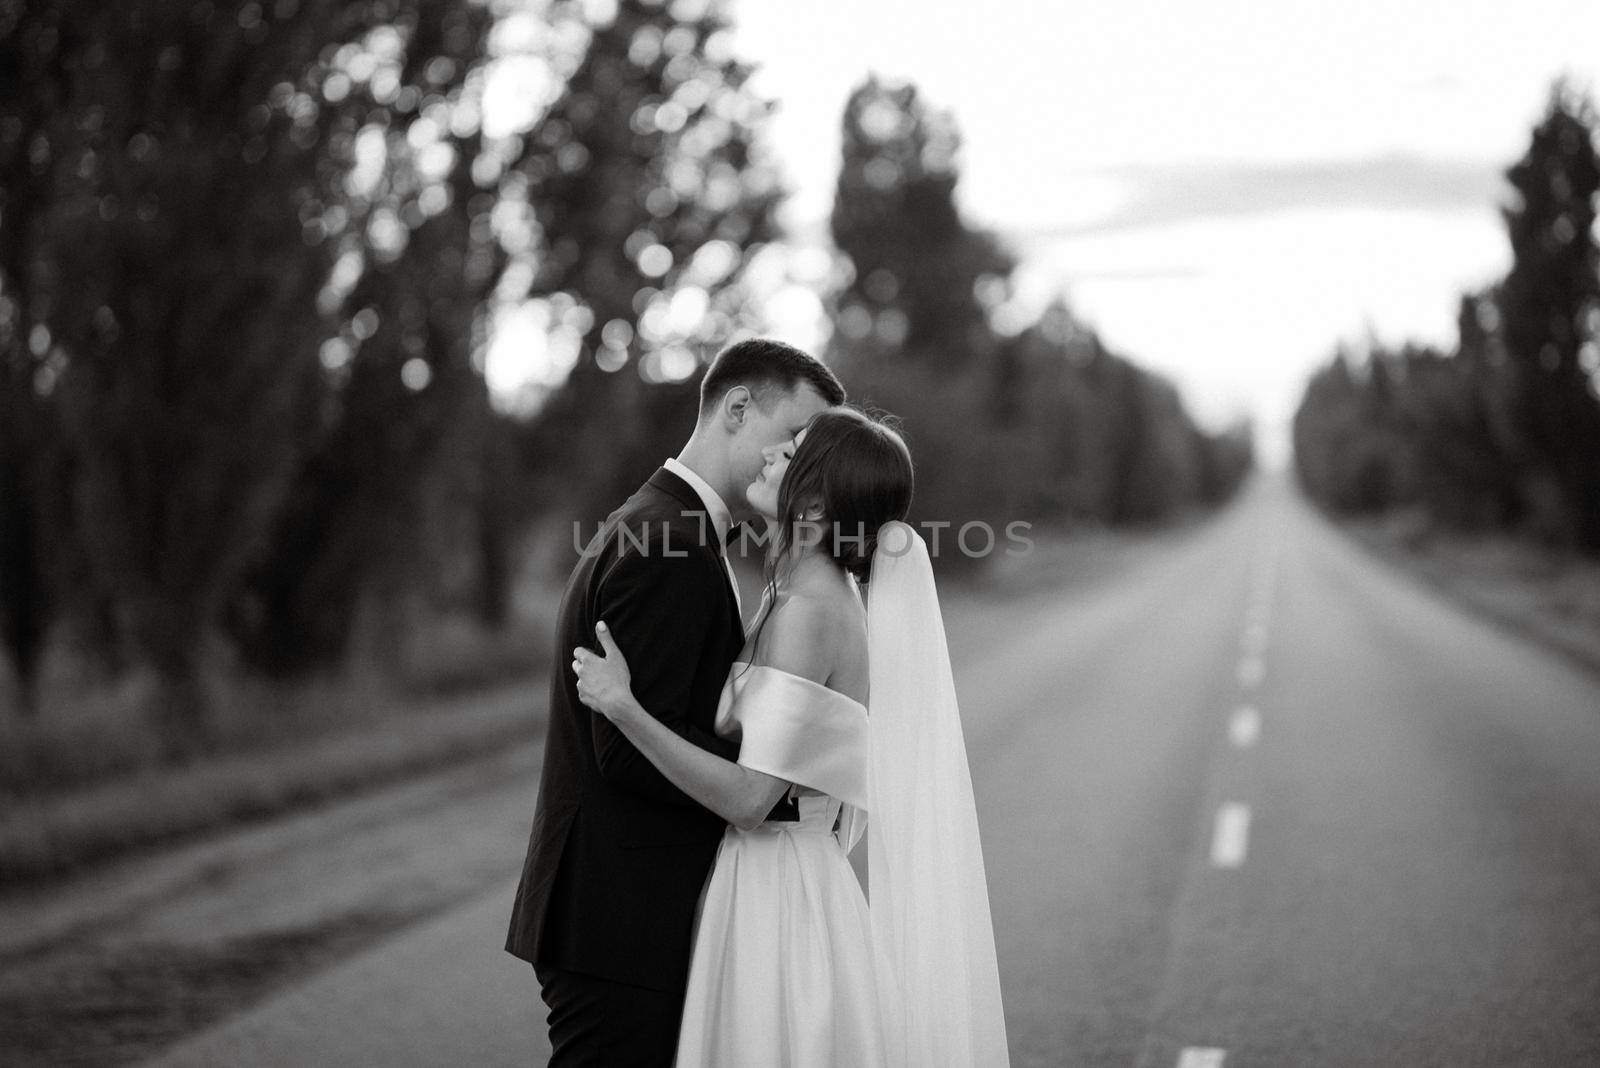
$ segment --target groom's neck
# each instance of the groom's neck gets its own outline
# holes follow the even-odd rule
[[[734,513],[733,520],[737,523],[743,518],[738,513],[738,503],[743,496],[734,494],[729,484],[730,476],[728,461],[724,450],[717,448],[717,444],[697,431],[679,453],[677,459],[704,480],[723,500]]]

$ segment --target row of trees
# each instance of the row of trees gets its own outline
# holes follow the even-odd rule
[[[203,737],[207,673],[216,668],[287,677],[339,666],[416,614],[471,610],[490,626],[502,622],[528,533],[542,517],[570,544],[570,521],[600,515],[683,439],[693,418],[696,367],[735,335],[762,328],[751,268],[770,252],[781,183],[758,138],[768,105],[753,95],[715,4],[619,0],[611,11],[570,0],[544,5],[383,0],[98,4],[83,0],[0,5],[0,638],[25,705],[51,645],[85,649],[110,672],[147,667],[164,682],[159,710],[177,747]],[[906,90],[869,83],[851,101],[834,234],[852,280],[836,294],[835,360],[860,396],[901,412],[926,470],[923,507],[962,516],[1153,521],[1226,493],[1247,464],[1248,441],[1198,432],[1169,386],[1108,351],[1061,306],[1018,335],[991,326],[1015,263],[995,239],[967,228],[954,210],[954,132]],[[513,306],[538,309],[552,361],[572,368],[532,416],[503,413],[486,385],[484,360],[495,315]]]
[[[917,458],[928,473],[918,488],[918,511],[951,522],[1029,520],[1125,524],[1164,522],[1197,505],[1217,503],[1230,495],[1250,467],[1251,443],[1247,425],[1216,435],[1197,428],[1171,383],[1115,354],[1058,298],[1031,327],[1011,329],[1016,258],[994,235],[965,224],[956,206],[958,132],[949,116],[925,105],[916,87],[868,80],[850,96],[843,117],[842,162],[830,224],[833,242],[844,258],[848,279],[834,298],[832,360],[856,398],[904,417]]]
[[[482,374],[488,324],[500,304],[538,298],[561,310],[586,355],[568,390],[581,400],[598,374],[592,356],[681,287],[712,293],[707,344],[717,345],[744,322],[714,306],[736,283],[745,256],[768,239],[778,187],[751,147],[764,106],[743,87],[749,71],[728,54],[725,24],[704,5],[624,2],[604,25],[591,25],[583,4],[555,1],[535,16],[518,5],[429,0],[106,4],[60,0],[0,8],[0,521],[0,632],[26,705],[52,634],[97,653],[112,671],[137,663],[159,674],[173,738],[199,733],[207,663],[284,676],[336,666],[418,603],[471,605],[491,624],[504,619],[518,527],[529,515],[528,473],[575,477],[573,442],[541,441],[535,463],[518,465],[528,429],[495,412]],[[495,131],[489,111],[496,77],[532,94],[519,123]],[[639,378],[612,394],[609,417],[648,419]],[[708,247],[725,253],[714,272],[695,258]]]
[[[1250,468],[1253,448],[1247,424],[1214,434],[1196,426],[1171,383],[1111,351],[1060,299],[1025,330],[1008,327],[1017,259],[996,236],[965,223],[957,207],[959,133],[948,115],[928,106],[915,86],[869,78],[850,95],[842,119],[842,160],[828,229],[836,258],[835,286],[826,295],[832,331],[826,357],[847,385],[853,401],[890,411],[901,419],[923,476],[914,508],[924,518],[957,523],[975,520],[1124,524],[1157,523],[1228,498]],[[563,487],[568,496],[555,515],[598,519],[684,439],[694,416],[694,379],[641,388],[639,376],[609,374],[585,361],[539,415],[523,439],[531,467],[566,471],[586,461],[592,478]],[[598,410],[639,413],[626,427],[593,418]],[[637,280],[623,277],[611,302],[622,308]],[[556,455],[571,456],[571,464],[548,464]]]
[[[1600,257],[1594,233],[1600,170],[1594,107],[1585,95],[1558,81],[1525,155],[1506,172],[1514,197],[1503,213],[1512,250],[1512,267],[1499,283],[1460,297],[1457,347],[1448,353],[1410,342],[1394,348],[1372,340],[1360,354],[1345,346],[1309,383],[1294,420],[1295,457],[1300,480],[1312,498],[1339,514],[1372,514],[1400,508],[1419,509],[1441,527],[1470,532],[1506,531],[1591,555],[1600,554]]]

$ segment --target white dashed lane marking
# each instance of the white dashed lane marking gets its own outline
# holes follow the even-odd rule
[[[1218,869],[1237,869],[1244,863],[1248,849],[1248,838],[1251,815],[1249,805],[1230,801],[1220,807],[1216,819],[1211,849],[1211,864]]]
[[[1261,715],[1253,706],[1245,705],[1234,711],[1229,723],[1229,736],[1231,744],[1236,748],[1245,749],[1252,747],[1259,737],[1261,728]]]
[[[1256,574],[1254,596],[1247,612],[1240,645],[1241,655],[1237,670],[1237,682],[1244,690],[1253,690],[1262,683],[1265,673],[1264,656],[1267,644],[1273,569],[1269,562]],[[1210,857],[1212,867],[1227,870],[1240,868],[1247,856],[1251,815],[1250,807],[1240,802],[1227,802],[1220,807],[1215,820]],[[1247,704],[1237,708],[1229,719],[1228,734],[1231,745],[1240,750],[1252,748],[1261,734],[1262,716],[1254,706]],[[1176,1068],[1224,1068],[1226,1051],[1220,1047],[1185,1047],[1179,1055]]]

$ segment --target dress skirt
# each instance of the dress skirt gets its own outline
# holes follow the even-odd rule
[[[841,804],[832,798],[814,793],[799,796],[800,820],[793,822],[767,822],[750,831],[728,828],[705,890],[698,924],[677,1057],[678,1068],[823,1068],[886,1065],[887,992],[875,966],[872,933],[865,896],[834,831]]]

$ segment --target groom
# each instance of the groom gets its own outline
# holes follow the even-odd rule
[[[712,732],[723,683],[745,640],[737,595],[722,547],[731,527],[756,515],[744,494],[764,465],[763,448],[794,438],[815,413],[844,402],[844,390],[831,372],[813,357],[778,341],[755,339],[732,344],[715,358],[702,380],[698,422],[686,446],[607,519],[573,571],[560,604],[541,787],[505,949],[534,965],[548,1011],[553,1068],[576,1065],[670,1065],[675,1052],[698,900],[725,824],[672,785],[609,722],[581,705],[569,662],[576,646],[594,644],[595,623],[603,618],[628,657],[634,692],[643,707],[687,739],[732,760],[738,748]]]

